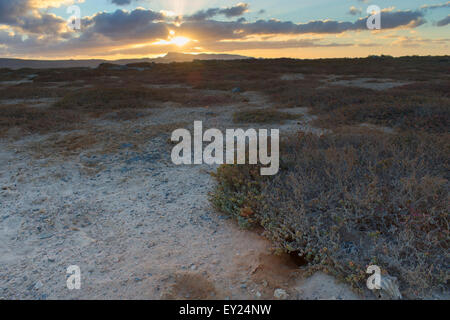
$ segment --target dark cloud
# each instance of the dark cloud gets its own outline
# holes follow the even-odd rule
[[[128,5],[132,3],[134,1],[132,0],[111,0],[112,3],[117,5],[120,6]]]
[[[423,13],[419,11],[384,11],[381,16],[381,20],[382,28],[390,29],[391,28],[403,27],[408,26],[412,28],[418,27],[426,22]]]
[[[103,12],[95,15],[89,18],[83,19],[82,23],[85,32],[92,33],[97,33],[112,39],[118,40],[131,37],[137,39],[145,38],[166,37],[168,33],[168,27],[162,22],[166,17],[161,13],[138,8],[132,11],[117,10],[112,13]]]
[[[206,10],[202,10],[197,12],[192,15],[183,17],[183,20],[190,21],[199,21],[209,19],[219,15],[223,15],[229,18],[236,17],[243,15],[244,13],[248,11],[249,5],[245,3],[240,3],[234,6],[226,8],[211,8]]]
[[[249,35],[254,34],[294,34],[317,33],[339,33],[353,29],[353,23],[349,22],[325,21],[313,21],[303,24],[298,24],[288,21],[281,21],[273,19],[271,20],[259,20],[255,22],[242,25],[241,27],[244,33]]]
[[[270,20],[259,20],[253,23],[244,24],[239,28],[246,34],[293,34],[316,33],[340,33],[348,31],[367,30],[367,17],[359,19],[355,22],[341,22],[330,20],[322,20],[312,21],[301,24],[297,24],[288,21]],[[423,13],[418,11],[386,11],[382,13],[381,19],[382,29],[391,29],[401,27],[415,27],[419,26],[425,22],[423,18]]]
[[[449,24],[450,24],[450,15],[448,15],[448,16],[441,20],[436,23],[436,25],[440,27],[445,26]]]
[[[40,14],[36,16],[30,16],[23,18],[19,26],[23,31],[39,34],[59,34],[62,30],[66,24],[66,21],[52,14]]]
[[[33,3],[29,0],[0,0],[0,24],[8,25],[14,28],[18,28],[27,33],[48,34],[57,34],[61,32],[67,22],[54,14],[42,13],[40,12],[33,7]]]
[[[0,0],[0,24],[18,24],[18,18],[27,14],[30,9],[29,2],[28,0]]]
[[[235,17],[243,15],[244,13],[248,11],[249,5],[245,3],[241,3],[237,5],[232,7],[226,8],[220,10],[219,13],[224,15],[229,18],[231,17]]]
[[[420,11],[388,11],[384,10],[381,14],[381,29],[392,29],[401,27],[405,27],[414,28],[419,26],[425,23],[424,14]],[[353,30],[362,30],[367,29],[366,20],[367,22],[367,17],[359,20],[353,24]]]

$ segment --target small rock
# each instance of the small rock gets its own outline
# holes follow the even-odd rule
[[[274,293],[274,297],[278,300],[286,300],[288,297],[288,295],[286,291],[282,289],[276,289]]]
[[[258,290],[256,293],[256,297],[259,298],[262,296],[260,292]]]
[[[232,93],[238,93],[242,92],[242,89],[238,87],[236,87],[232,89]]]

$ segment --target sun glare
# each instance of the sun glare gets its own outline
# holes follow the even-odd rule
[[[196,42],[196,41],[191,39],[187,37],[181,36],[175,36],[175,32],[174,30],[170,30],[168,40],[159,40],[153,43],[155,45],[175,45],[179,47],[182,47],[189,43],[193,41]]]
[[[185,45],[191,41],[190,39],[185,37],[179,36],[178,36],[171,39],[170,42],[180,47],[181,47]]]

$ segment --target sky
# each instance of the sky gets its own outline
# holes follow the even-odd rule
[[[114,59],[156,57],[168,52],[199,53],[222,53],[269,58],[282,57],[303,58],[358,57],[383,54],[396,56],[415,55],[448,55],[450,35],[450,1],[415,0],[249,0],[240,2],[229,0],[218,1],[214,0],[0,0],[0,57],[38,59]],[[366,19],[377,20],[367,8],[372,5],[380,7],[380,30],[370,30],[367,26]]]

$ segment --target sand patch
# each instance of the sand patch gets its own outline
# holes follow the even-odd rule
[[[403,82],[390,79],[365,78],[358,78],[350,79],[349,77],[345,77],[345,79],[341,79],[337,76],[331,75],[326,80],[320,80],[328,85],[355,87],[357,87],[381,91],[409,84],[412,82]]]

